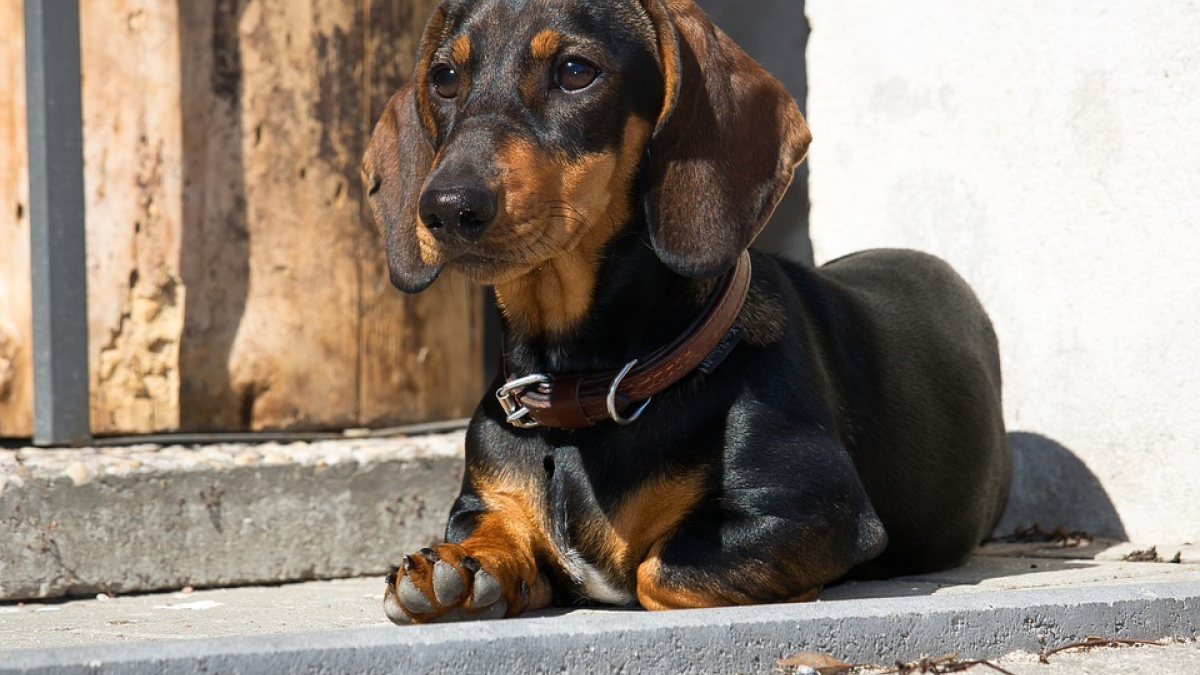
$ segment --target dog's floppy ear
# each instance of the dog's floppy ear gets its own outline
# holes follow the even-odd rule
[[[662,262],[681,274],[694,277],[719,276],[732,266],[765,225],[792,180],[794,169],[803,160],[812,137],[796,104],[780,82],[713,25],[693,0],[640,0],[655,26],[665,84],[664,105],[653,136],[642,180],[645,208],[653,245]]]
[[[432,284],[442,270],[441,266],[427,264],[422,256],[417,230],[420,226],[418,213],[420,192],[433,160],[433,151],[419,120],[411,82],[394,95],[388,103],[372,135],[363,163],[363,178],[372,212],[384,236],[391,281],[399,289],[408,293],[418,293]]]
[[[418,234],[420,195],[434,160],[433,140],[437,132],[436,125],[430,113],[428,73],[429,65],[445,25],[446,9],[443,4],[436,9],[426,25],[419,50],[415,76],[390,99],[374,130],[363,161],[363,177],[373,215],[384,236],[391,283],[406,293],[418,293],[429,287],[442,271],[443,265],[426,262]]]

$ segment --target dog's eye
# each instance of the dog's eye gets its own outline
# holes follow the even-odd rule
[[[597,79],[599,73],[596,67],[580,59],[572,59],[565,62],[558,70],[555,75],[555,84],[565,91],[577,91],[587,88]]]
[[[437,68],[432,74],[431,79],[432,87],[439,97],[450,99],[456,98],[459,92],[459,77],[457,72],[454,68],[445,66]]]

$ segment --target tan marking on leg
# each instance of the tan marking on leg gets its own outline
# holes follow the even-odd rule
[[[669,538],[664,538],[654,544],[645,560],[639,566],[637,572],[637,594],[640,605],[649,610],[694,609],[772,603],[806,602],[815,599],[821,590],[820,586],[796,594],[787,588],[788,581],[798,571],[791,569],[776,569],[763,565],[730,570],[727,578],[710,580],[708,588],[693,587],[683,588],[665,584],[662,577],[661,551]]]
[[[437,559],[458,571],[462,578],[464,592],[452,599],[438,598],[435,580],[436,565],[420,553],[409,556],[408,571],[401,573],[395,584],[389,584],[385,592],[384,609],[395,622],[397,612],[408,618],[398,623],[423,623],[439,620],[449,612],[461,610],[486,613],[497,606],[490,601],[482,608],[471,605],[475,597],[471,576],[462,563],[467,556],[474,558],[481,570],[473,576],[476,584],[484,572],[498,584],[507,618],[549,606],[553,599],[553,589],[539,563],[559,564],[549,541],[547,513],[542,490],[536,484],[506,476],[475,476],[474,487],[488,510],[478,516],[474,530],[461,542],[439,544],[433,548]],[[432,610],[414,614],[401,600],[403,584],[409,584],[427,600]]]
[[[476,481],[476,490],[489,510],[478,518],[475,529],[460,545],[467,553],[478,560],[483,568],[501,583],[508,606],[508,617],[548,606],[552,598],[552,591],[548,582],[537,568],[537,559],[548,559],[553,553],[549,538],[548,522],[540,493],[535,487],[519,483],[486,479]],[[521,598],[520,583],[522,579],[529,585],[530,594],[527,602]]]
[[[540,32],[531,40],[530,47],[530,52],[535,59],[542,60],[548,60],[554,57],[557,53],[562,40],[562,36],[559,32],[552,29],[545,29]]]
[[[635,588],[638,567],[655,543],[669,536],[703,498],[706,482],[703,470],[677,476],[654,478],[637,487],[621,501],[614,513],[607,517],[600,513],[578,520],[579,538],[575,548],[605,577],[606,583],[629,597]]]
[[[674,477],[651,479],[624,498],[613,517],[608,520],[598,518],[586,524],[584,536],[588,543],[585,548],[599,551],[603,562],[621,574],[632,576],[655,543],[670,535],[701,500],[705,491],[705,477],[703,472],[699,471]]]
[[[646,559],[637,568],[637,595],[639,603],[647,610],[656,611],[683,609],[713,608],[740,604],[698,589],[668,588],[660,583],[660,572],[662,565],[660,554],[665,539],[655,543]]]

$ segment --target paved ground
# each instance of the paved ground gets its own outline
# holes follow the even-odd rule
[[[400,628],[389,625],[381,614],[381,580],[372,579],[108,598],[47,604],[0,605],[0,674],[15,673],[294,672],[421,673],[469,672],[498,673],[774,673],[777,660],[799,651],[820,651],[854,663],[884,664],[959,651],[963,658],[996,658],[1016,651],[1037,652],[1096,635],[1122,639],[1200,638],[1200,565],[1063,559],[979,556],[964,568],[944,573],[884,582],[848,584],[828,590],[819,602],[802,605],[666,613],[608,610],[580,610],[485,624]],[[1057,656],[1048,667],[1017,656],[1002,663],[1015,675],[1057,675],[1061,673],[1200,673],[1196,644]],[[1062,555],[1061,550],[1050,549],[1033,555]]]
[[[1102,648],[1079,649],[1047,657],[1047,663],[1041,663],[1037,655],[1022,652],[989,662],[1012,675],[1194,675],[1200,672],[1200,643],[1189,641],[1161,646],[1125,646]],[[855,675],[880,675],[897,672],[897,667],[857,670]],[[989,666],[979,665],[968,670],[978,675],[995,675],[1001,672]],[[943,662],[943,668],[955,661]]]

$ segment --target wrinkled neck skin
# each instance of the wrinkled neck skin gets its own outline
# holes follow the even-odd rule
[[[626,229],[607,244],[598,268],[589,312],[572,329],[552,334],[541,334],[521,329],[512,321],[504,319],[504,363],[506,376],[515,377],[539,373],[571,374],[619,369],[633,359],[643,357],[671,341],[688,328],[695,319],[714,284],[711,280],[698,280],[686,278],[672,271],[659,260],[649,243],[649,235],[644,225],[636,225]]]

